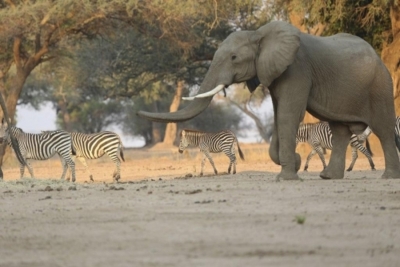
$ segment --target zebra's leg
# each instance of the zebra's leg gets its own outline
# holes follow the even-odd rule
[[[72,182],[75,182],[76,181],[75,170],[75,163],[70,157],[67,161],[67,163],[71,171],[72,177]]]
[[[35,178],[34,175],[33,170],[31,166],[29,161],[26,159],[25,158],[26,166],[31,176],[31,178]],[[24,175],[25,165],[21,164],[20,165],[20,178],[23,178]]]
[[[87,172],[88,170],[88,166],[86,162],[84,157],[80,156],[76,156],[77,159],[83,164],[85,168],[85,172]],[[89,169],[89,174],[90,181],[94,181],[92,174]]]
[[[319,156],[321,161],[322,161],[323,166],[324,170],[327,166],[325,160],[325,158],[323,152],[323,146],[322,148],[319,144],[319,146],[317,146],[314,148],[316,152]]]
[[[62,156],[60,155],[59,154],[61,162],[63,169],[62,175],[61,176],[61,180],[64,180],[65,179],[65,175],[67,171],[68,167],[67,163],[66,162]]]
[[[116,165],[116,169],[114,170],[113,177],[114,181],[118,182],[121,177],[120,176],[120,161],[117,157],[114,161]]]
[[[353,168],[356,160],[357,160],[358,156],[357,150],[356,148],[352,146],[351,149],[352,147],[352,161],[350,165],[346,171],[350,172],[350,170],[351,172]]]
[[[105,150],[105,152],[110,158],[114,163],[116,166],[116,167],[113,173],[113,180],[116,182],[118,182],[121,177],[120,176],[120,166],[121,162],[117,154],[119,150],[118,147],[114,147],[111,149]]]
[[[206,157],[207,157],[212,166],[214,170],[215,175],[219,174],[218,173],[217,169],[216,168],[212,158],[209,152],[207,151],[203,151],[203,152],[205,156]],[[203,173],[203,169],[205,162],[205,158],[204,157],[202,163],[201,176]]]
[[[71,171],[72,181],[73,182],[77,181],[76,180],[75,173],[75,163],[72,159],[69,153],[61,153],[63,154],[59,154],[63,167],[63,172],[61,178],[62,180],[65,179],[65,175],[67,171],[68,167],[69,167]]]
[[[360,143],[358,143],[355,148],[352,145],[352,152],[353,154],[353,149],[357,157],[357,149],[366,156],[369,162],[371,169],[372,170],[376,170],[375,167],[374,163],[372,159],[372,155],[371,155],[366,147],[365,147]],[[354,161],[353,166],[356,160],[355,158]]]
[[[232,154],[228,155],[227,153],[228,158],[229,156],[230,162],[228,169],[228,173],[231,173],[231,172],[231,168],[233,164],[233,172],[232,172],[234,175],[236,172],[236,158],[235,154]]]
[[[309,162],[314,155],[316,154],[316,150],[314,148],[309,154],[308,156],[304,167],[304,171],[308,171],[308,166]]]

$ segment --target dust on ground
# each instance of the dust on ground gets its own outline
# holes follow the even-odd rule
[[[400,180],[394,179],[380,179],[385,163],[379,151],[373,159],[378,170],[371,172],[367,159],[360,154],[353,172],[346,173],[343,180],[323,180],[318,177],[323,165],[316,156],[312,159],[308,172],[300,172],[301,180],[277,182],[275,178],[280,169],[268,158],[268,145],[241,145],[247,160],[238,162],[236,175],[226,174],[228,159],[223,155],[214,156],[220,175],[214,176],[210,164],[206,163],[204,177],[198,176],[202,157],[195,149],[180,155],[176,148],[135,149],[125,150],[125,162],[121,164],[121,183],[113,183],[111,176],[114,169],[113,163],[107,157],[87,162],[95,180],[91,182],[81,163],[76,163],[77,182],[60,181],[61,165],[57,157],[48,161],[33,161],[32,165],[37,179],[25,178],[20,180],[18,166],[11,158],[5,162],[3,168],[5,179],[0,184],[0,266],[75,266],[301,266],[400,266]],[[351,162],[347,157],[346,166]]]

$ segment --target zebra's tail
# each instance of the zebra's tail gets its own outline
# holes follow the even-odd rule
[[[241,149],[240,148],[239,143],[236,138],[236,141],[238,149],[239,154],[241,159],[244,160],[245,160],[244,155]]]
[[[370,153],[371,157],[373,156],[372,149],[371,151],[370,145],[367,137],[366,142],[366,148],[369,153]]]
[[[125,162],[123,151],[123,145],[121,139],[120,141],[120,149],[119,147],[120,152],[120,156],[123,162]]]

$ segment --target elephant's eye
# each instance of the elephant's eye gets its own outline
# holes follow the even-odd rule
[[[232,61],[236,59],[236,55],[232,55],[231,58]]]

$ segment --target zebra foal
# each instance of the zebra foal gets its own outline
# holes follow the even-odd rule
[[[310,123],[300,124],[296,138],[296,145],[300,142],[304,142],[308,143],[312,146],[312,150],[308,156],[305,164],[304,171],[307,171],[309,161],[317,152],[323,164],[323,167],[326,168],[325,159],[323,155],[323,149],[332,149],[332,135],[331,130],[327,122],[320,122],[318,123]],[[350,139],[350,143],[352,150],[352,161],[347,171],[351,171],[353,169],[355,162],[358,157],[357,150],[361,152],[367,157],[370,164],[372,170],[376,170],[374,164],[372,160],[372,154],[369,148],[369,144],[367,138],[371,134],[372,130],[368,127],[362,134],[358,135],[353,134]],[[366,140],[367,148],[362,145]]]
[[[59,130],[53,131],[47,131],[40,134],[25,133],[22,129],[12,126],[10,130],[17,141],[21,154],[25,161],[29,172],[32,178],[34,178],[33,169],[27,159],[42,160],[49,159],[57,153],[60,157],[63,168],[61,179],[64,179],[67,171],[68,167],[71,169],[72,177],[72,182],[75,182],[75,164],[71,158],[71,137],[67,132]],[[11,146],[11,142],[9,134],[7,130],[7,124],[3,119],[0,129],[0,138],[5,141]],[[25,165],[20,163],[20,177],[23,178],[25,167]]]
[[[227,130],[215,133],[209,133],[194,130],[186,129],[182,130],[180,135],[179,152],[182,153],[190,145],[195,147],[199,147],[201,152],[204,154],[201,165],[201,170],[200,175],[203,175],[203,171],[205,163],[207,157],[212,166],[215,174],[219,174],[216,168],[210,153],[216,153],[223,152],[229,157],[230,163],[228,169],[228,173],[230,173],[233,164],[233,174],[237,173],[236,172],[236,163],[235,148],[235,144],[237,144],[239,154],[241,159],[244,160],[244,156],[240,148],[238,141],[236,137],[231,131]]]
[[[96,159],[101,157],[105,154],[107,154],[115,164],[116,167],[113,173],[113,180],[117,182],[120,178],[120,160],[117,154],[119,149],[121,158],[124,162],[123,146],[120,137],[116,133],[108,131],[105,131],[97,133],[89,134],[74,132],[70,132],[72,143],[72,155],[76,157],[85,167],[86,172],[88,168],[85,159]],[[92,181],[93,179],[91,172],[89,176]]]

